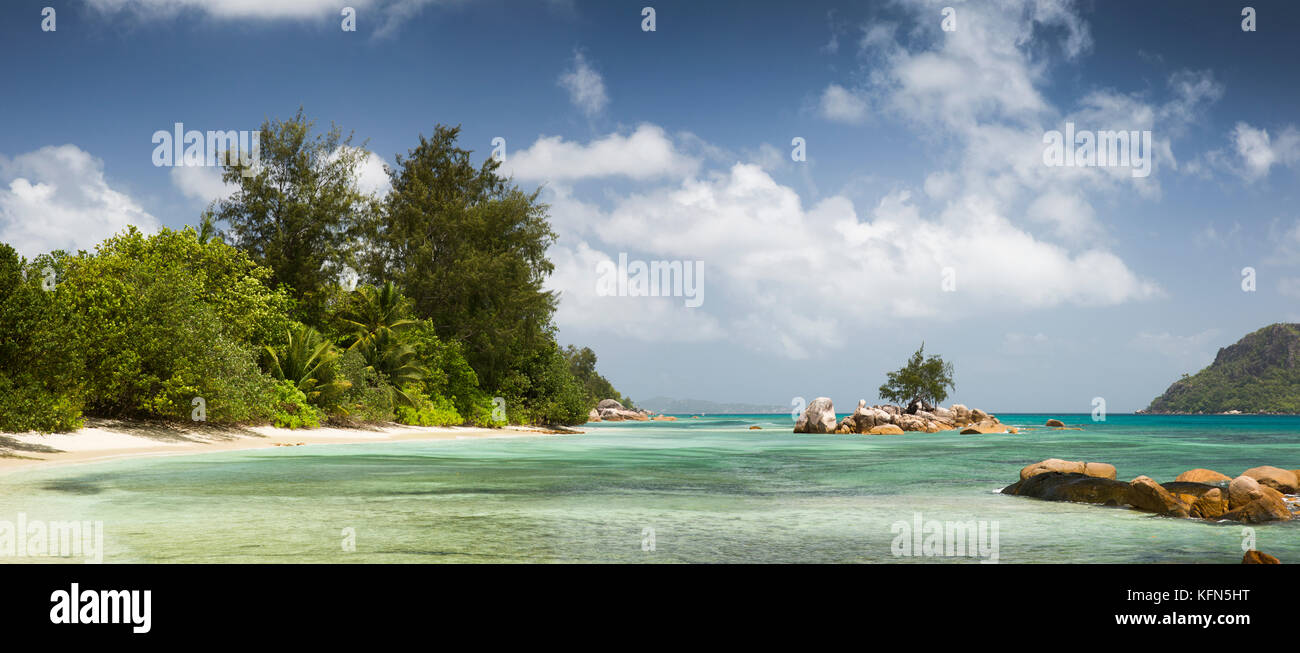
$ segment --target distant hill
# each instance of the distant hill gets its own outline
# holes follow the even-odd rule
[[[1233,411],[1248,413],[1300,413],[1300,324],[1278,324],[1265,327],[1247,335],[1233,345],[1220,349],[1213,363],[1194,375],[1187,375],[1172,384],[1164,394],[1154,400],[1145,412],[1152,413],[1223,413]]]
[[[637,407],[657,413],[678,414],[756,414],[783,413],[790,412],[790,408],[780,406],[737,403],[723,403],[694,399],[677,399],[665,397],[654,397],[654,398],[637,402]]]

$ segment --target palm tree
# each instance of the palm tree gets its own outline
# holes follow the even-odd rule
[[[351,343],[349,349],[355,348],[366,342],[372,342],[382,337],[386,341],[395,341],[394,334],[415,325],[417,321],[407,318],[407,302],[393,283],[389,280],[382,287],[366,286],[357,289],[346,307],[340,312],[339,319],[345,331],[350,332]]]
[[[416,402],[401,389],[405,386],[420,381],[427,372],[416,361],[416,352],[410,346],[398,341],[390,330],[381,330],[371,337],[360,339],[353,347],[365,360],[367,367],[380,374],[388,381],[390,392],[390,400],[395,404],[398,399],[414,407]]]
[[[334,363],[339,355],[333,348],[332,344],[324,340],[314,328],[301,324],[288,332],[288,341],[282,353],[268,347],[264,348],[268,356],[270,374],[278,380],[288,380],[294,383],[312,403],[319,405],[331,403],[352,385],[350,381],[338,379]]]

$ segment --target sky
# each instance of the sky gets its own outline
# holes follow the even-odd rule
[[[395,0],[45,0],[6,3],[0,16],[0,238],[28,257],[56,248],[87,249],[131,223],[147,231],[196,223],[204,206],[228,192],[211,166],[155,166],[155,131],[255,130],[268,118],[290,118],[300,106],[322,129],[336,123],[371,152],[356,181],[366,192],[386,193],[385,169],[440,123],[462,126],[460,146],[503,159],[502,169],[523,189],[540,189],[558,238],[551,250],[559,341],[593,347],[602,373],[632,399],[659,396],[790,406],[800,398],[831,397],[840,411],[878,401],[877,388],[921,343],[955,365],[954,401],[996,412],[1090,412],[1098,396],[1112,413],[1141,409],[1178,377],[1211,363],[1218,349],[1273,321],[1300,321],[1300,126],[1300,4],[1254,1],[1254,30],[1243,30],[1242,4],[1202,1],[1122,3],[1045,0],[834,2]],[[1069,122],[1075,132],[1150,132],[1147,175],[1130,165],[1053,165],[1046,149]],[[619,259],[703,269],[698,294],[665,287],[655,296],[621,296],[607,275]],[[354,10],[356,31],[344,30],[345,5]]]

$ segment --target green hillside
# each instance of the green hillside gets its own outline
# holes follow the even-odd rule
[[[1235,410],[1247,413],[1300,413],[1300,324],[1279,324],[1265,327],[1247,335],[1233,345],[1220,349],[1213,363],[1197,373],[1174,382],[1163,395],[1153,400],[1146,412],[1155,413],[1221,413]]]

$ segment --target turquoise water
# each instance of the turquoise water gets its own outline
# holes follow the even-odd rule
[[[894,523],[927,520],[997,522],[1000,562],[1239,562],[1243,527],[1160,518],[1129,510],[1047,502],[997,494],[1025,464],[1050,457],[1113,463],[1124,481],[1143,473],[1163,482],[1192,467],[1209,467],[1233,476],[1260,463],[1300,469],[1300,417],[1180,417],[1113,415],[1100,424],[1083,415],[1000,415],[1007,424],[1033,426],[1056,416],[1084,431],[1037,430],[1017,435],[908,434],[900,436],[794,435],[788,414],[710,417],[669,422],[591,424],[584,435],[315,446],[126,460],[6,473],[0,477],[0,519],[102,520],[107,562],[924,562],[971,562],[972,558],[898,557],[891,550]],[[1289,562],[1300,562],[1300,522],[1255,527],[1256,547]],[[343,551],[343,529],[355,532],[355,552]]]

